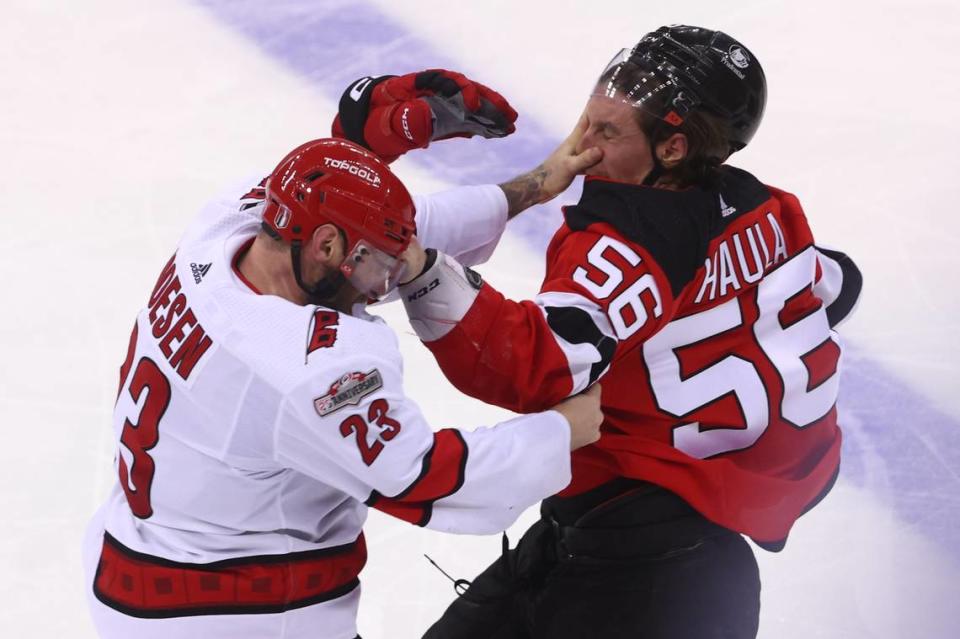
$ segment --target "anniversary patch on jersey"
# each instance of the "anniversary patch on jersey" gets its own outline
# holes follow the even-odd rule
[[[332,384],[326,394],[314,400],[315,409],[320,416],[326,416],[347,405],[358,405],[362,398],[383,387],[382,375],[376,368],[366,373],[354,372],[345,374]]]

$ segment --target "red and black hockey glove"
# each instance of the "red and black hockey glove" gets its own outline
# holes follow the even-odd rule
[[[433,69],[401,76],[364,77],[351,84],[341,97],[338,115],[334,121],[332,131],[334,136],[346,138],[371,150],[387,162],[391,162],[411,149],[427,147],[431,141],[455,137],[471,137],[476,134],[486,138],[503,137],[514,132],[517,113],[500,94],[458,73],[440,69]]]

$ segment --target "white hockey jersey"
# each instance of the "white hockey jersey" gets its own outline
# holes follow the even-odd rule
[[[235,267],[259,230],[262,188],[208,204],[186,233],[138,315],[123,366],[114,418],[119,483],[88,529],[85,563],[93,617],[103,637],[297,637],[354,638],[360,573],[366,558],[362,529],[368,504],[415,524],[449,532],[490,533],[505,529],[527,507],[570,482],[569,427],[554,410],[521,417],[490,429],[433,431],[402,389],[402,364],[395,335],[383,322],[363,313],[358,317],[315,306],[299,306],[276,296],[260,295]],[[415,200],[420,241],[471,263],[487,259],[506,222],[506,199],[497,187],[468,187]]]

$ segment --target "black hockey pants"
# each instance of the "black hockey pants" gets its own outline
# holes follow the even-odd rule
[[[648,484],[618,480],[580,497],[564,500],[552,498],[542,502],[542,519],[531,527],[513,550],[508,550],[473,581],[469,588],[424,635],[424,639],[743,639],[754,639],[758,628],[760,583],[756,560],[746,541],[738,534],[707,521],[677,496]]]

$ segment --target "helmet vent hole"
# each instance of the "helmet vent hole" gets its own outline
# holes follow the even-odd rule
[[[304,177],[304,181],[308,182],[312,182],[316,180],[325,175],[325,173],[321,171],[315,171],[308,174]]]

